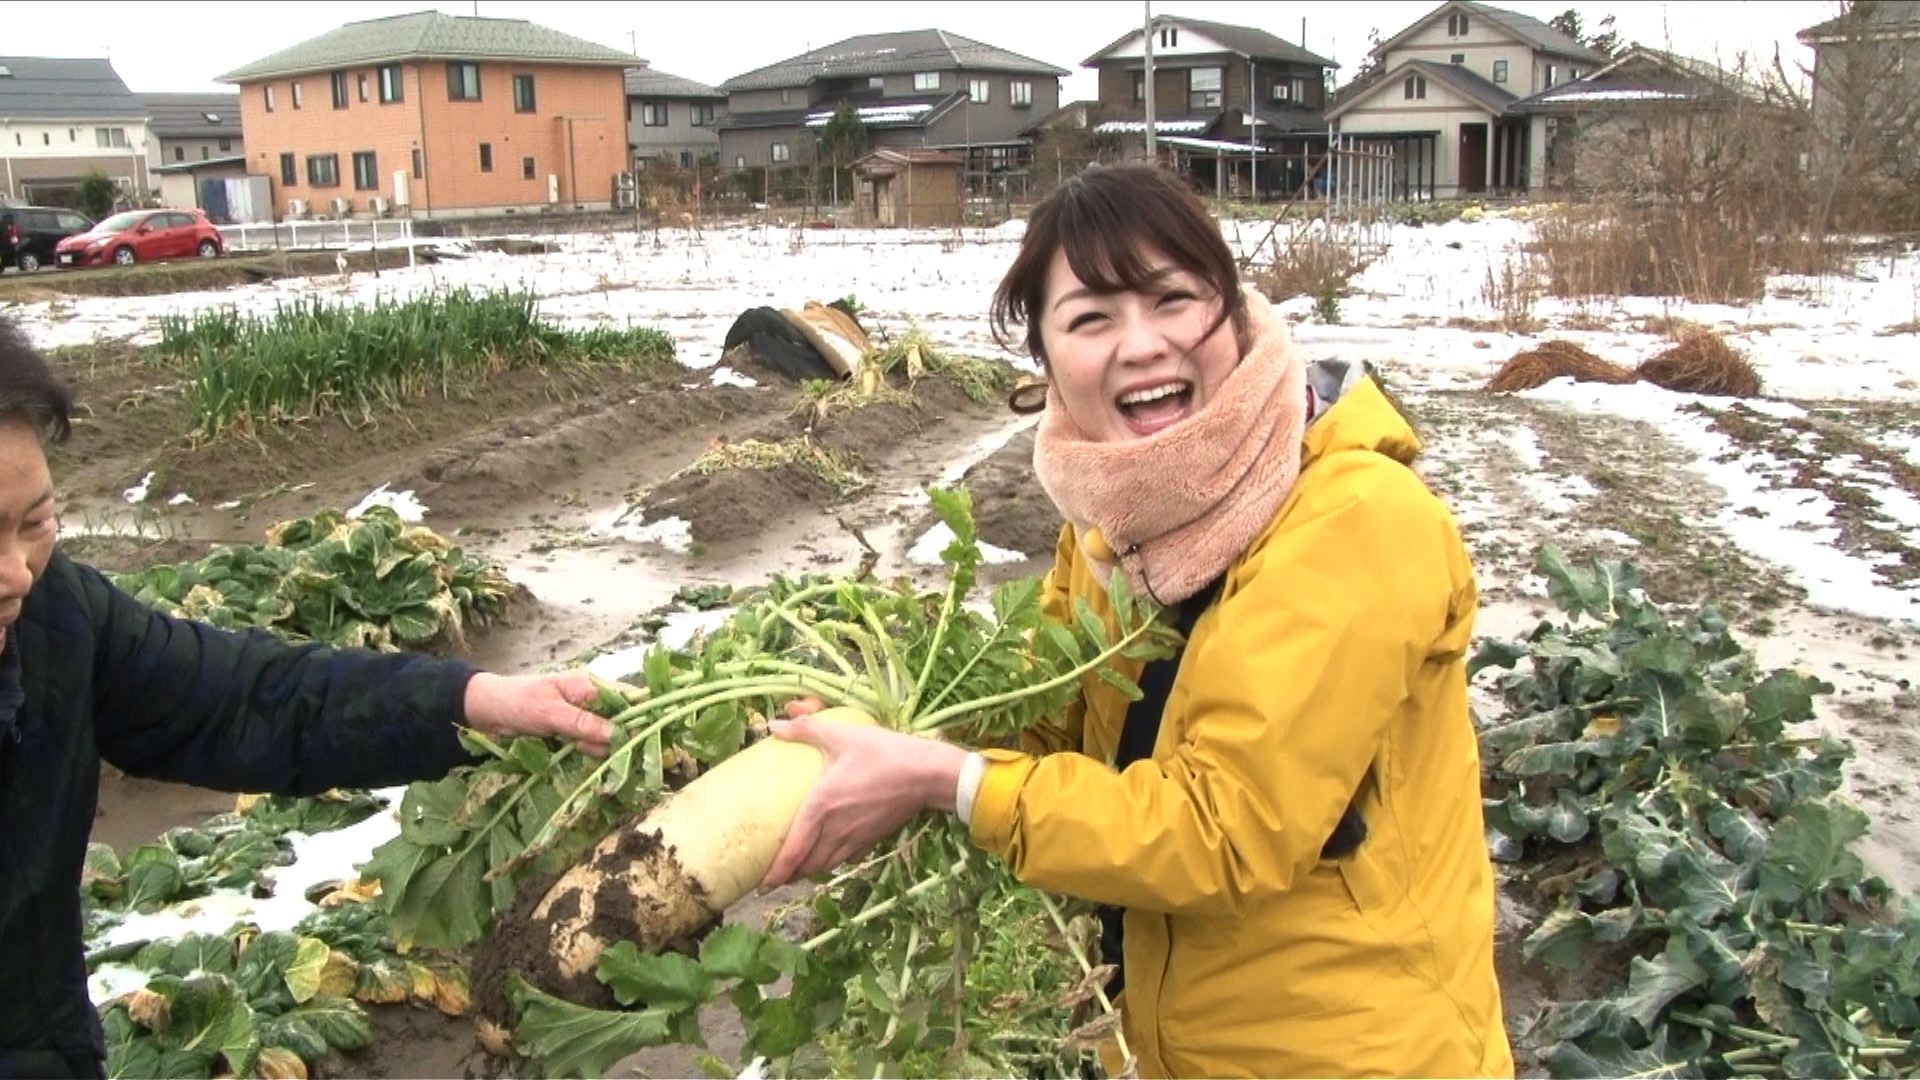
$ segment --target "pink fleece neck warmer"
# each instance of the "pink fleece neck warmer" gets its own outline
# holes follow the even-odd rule
[[[1297,479],[1307,410],[1304,368],[1285,327],[1262,296],[1245,289],[1250,345],[1242,360],[1201,412],[1148,437],[1117,442],[1090,441],[1069,417],[1055,389],[1049,391],[1048,404],[1037,432],[1034,463],[1044,490],[1081,535],[1080,550],[1103,576],[1116,559],[1136,593],[1163,605],[1184,601],[1221,575],[1270,522]]]

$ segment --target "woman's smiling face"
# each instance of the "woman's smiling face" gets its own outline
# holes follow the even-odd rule
[[[1222,318],[1223,298],[1197,274],[1181,269],[1157,251],[1142,251],[1145,263],[1153,268],[1140,288],[1108,293],[1096,292],[1080,280],[1063,249],[1055,253],[1048,275],[1041,329],[1049,375],[1075,425],[1092,441],[1115,442],[1149,437],[1203,411],[1237,365],[1241,353],[1231,319]]]

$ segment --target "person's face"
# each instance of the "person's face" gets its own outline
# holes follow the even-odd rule
[[[0,421],[0,650],[4,650],[27,595],[50,560],[57,530],[52,482],[47,462],[36,432],[27,423]]]
[[[1064,251],[1057,252],[1050,267],[1041,327],[1049,374],[1072,421],[1093,441],[1114,442],[1147,437],[1198,413],[1208,405],[1240,359],[1232,320],[1220,320],[1224,300],[1200,277],[1175,267],[1158,252],[1147,251],[1147,262],[1160,270],[1143,290],[1101,295],[1089,290],[1074,273]]]

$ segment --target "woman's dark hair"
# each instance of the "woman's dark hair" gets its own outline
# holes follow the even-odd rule
[[[69,436],[75,402],[72,390],[54,375],[46,361],[11,320],[0,316],[0,422],[26,422],[42,438],[55,443],[63,441]]]
[[[1040,331],[1050,267],[1056,252],[1063,249],[1075,276],[1101,294],[1147,289],[1153,282],[1156,266],[1147,261],[1149,248],[1165,256],[1175,267],[1195,275],[1216,291],[1222,300],[1222,320],[1233,318],[1236,329],[1244,334],[1246,311],[1233,256],[1202,201],[1174,174],[1149,164],[1092,168],[1069,180],[1032,210],[1019,252],[995,292],[990,310],[991,327],[1002,347],[1013,348],[1017,339],[1010,327],[1023,324],[1026,350],[1044,366],[1047,362]]]

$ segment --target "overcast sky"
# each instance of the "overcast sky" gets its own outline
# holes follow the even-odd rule
[[[1142,0],[906,0],[818,0],[814,2],[745,2],[741,0],[669,0],[665,2],[598,2],[479,0],[481,16],[527,19],[640,56],[661,70],[716,85],[729,77],[860,33],[928,28],[947,30],[1069,69],[1062,100],[1096,97],[1095,77],[1080,62],[1144,19]],[[184,0],[42,3],[9,2],[0,55],[108,57],[134,92],[231,90],[213,81],[222,73],[348,22],[434,8],[456,14],[473,14],[477,4],[374,0],[233,3]],[[1811,60],[1793,34],[1836,13],[1836,0],[1626,0],[1610,3],[1516,0],[1501,6],[1543,19],[1576,7],[1591,30],[1605,14],[1614,14],[1623,39],[1726,62],[1743,52],[1771,59],[1777,43],[1789,62]],[[1387,37],[1435,7],[1438,0],[1347,0],[1318,3],[1233,0],[1155,0],[1152,11],[1257,27],[1298,43],[1305,16],[1305,47],[1342,64],[1342,82],[1363,60],[1372,28]]]

